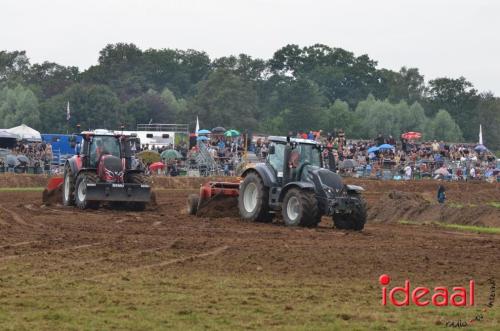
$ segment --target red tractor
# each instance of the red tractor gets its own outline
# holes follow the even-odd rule
[[[99,207],[100,202],[112,202],[116,204],[122,204],[135,210],[143,210],[151,198],[151,189],[146,180],[143,170],[133,168],[132,163],[133,156],[131,146],[137,138],[116,134],[107,130],[97,130],[93,131],[86,131],[81,133],[83,140],[78,153],[66,161],[64,169],[64,178],[62,182],[62,196],[63,204],[67,206],[74,204],[81,209],[91,208],[95,209]]]

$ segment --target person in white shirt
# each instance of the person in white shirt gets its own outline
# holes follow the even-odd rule
[[[470,176],[473,180],[476,176],[476,171],[474,167],[473,166],[470,170]]]
[[[404,170],[405,170],[405,180],[410,180],[412,175],[412,170],[411,166],[407,165]]]

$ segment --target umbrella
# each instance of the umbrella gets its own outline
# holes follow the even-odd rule
[[[407,132],[401,135],[402,138],[410,140],[419,139],[423,136],[422,135],[420,132]]]
[[[369,154],[370,153],[374,153],[378,151],[379,149],[378,147],[374,146],[372,147],[371,147],[367,150]]]
[[[434,174],[438,175],[449,176],[450,174],[446,168],[445,167],[441,167],[434,171]]]
[[[165,165],[161,162],[156,162],[152,164],[149,167],[150,171],[156,171],[160,169],[164,169]]]
[[[212,133],[217,133],[222,134],[227,130],[223,127],[216,127],[212,129]]]
[[[206,134],[210,134],[211,132],[210,130],[202,129],[198,131],[198,134],[204,135]]]
[[[198,136],[197,139],[197,141],[207,141],[208,139],[208,137],[204,136]]]
[[[339,168],[345,169],[350,168],[355,168],[357,166],[357,162],[351,159],[348,159],[343,161],[339,164]]]
[[[182,155],[177,151],[173,149],[169,149],[161,153],[161,158],[166,160],[170,160],[182,158]]]
[[[383,150],[394,149],[394,146],[393,146],[389,144],[383,144],[379,146],[378,145],[379,150]]]
[[[479,151],[486,151],[487,149],[484,145],[480,144],[478,144],[474,149],[474,150]]]
[[[6,160],[5,163],[12,167],[13,167],[19,164],[19,162],[16,156],[11,154],[10,154],[6,156]]]
[[[235,137],[240,135],[240,132],[236,130],[232,129],[227,131],[223,134],[227,137]]]
[[[17,158],[19,162],[21,162],[28,163],[29,161],[28,157],[24,155],[18,155]]]

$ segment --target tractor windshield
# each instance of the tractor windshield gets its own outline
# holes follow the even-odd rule
[[[90,147],[90,163],[96,166],[101,156],[106,154],[115,156],[120,158],[120,146],[119,142],[117,138],[113,136],[95,136],[92,140]]]
[[[300,144],[296,147],[300,154],[300,164],[299,166],[305,163],[307,163],[311,165],[321,167],[321,157],[319,148],[315,145],[309,144]]]

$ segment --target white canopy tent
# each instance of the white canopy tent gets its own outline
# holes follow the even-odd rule
[[[40,132],[35,130],[24,124],[22,124],[22,125],[5,130],[5,131],[16,135],[20,138],[19,139],[31,141],[42,141]]]

